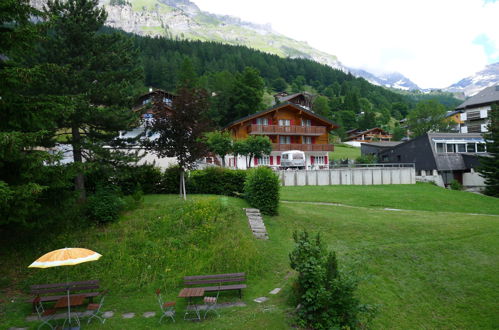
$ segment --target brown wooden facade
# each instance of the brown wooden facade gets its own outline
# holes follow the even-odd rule
[[[133,108],[133,111],[141,112],[143,116],[147,117],[148,115],[152,115],[161,111],[172,112],[173,100],[175,97],[175,95],[169,92],[159,89],[154,90],[150,90],[149,92],[142,95],[138,98],[137,102]]]
[[[334,151],[333,145],[329,143],[328,136],[329,132],[339,127],[329,120],[293,103],[284,103],[260,112],[235,121],[228,125],[226,128],[231,134],[234,139],[244,139],[251,135],[263,135],[269,137],[272,143],[272,153],[270,161],[270,165],[279,165],[280,154],[282,151],[295,150],[301,150],[307,153],[313,165],[314,157],[321,156],[323,162],[327,163],[328,152]]]

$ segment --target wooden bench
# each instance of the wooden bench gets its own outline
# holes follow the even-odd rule
[[[241,283],[246,281],[245,273],[231,273],[229,274],[203,275],[191,276],[184,276],[184,284],[187,286],[192,286],[201,287],[206,291],[204,292],[220,291],[239,290],[239,295],[242,299],[242,289],[246,288],[247,284]]]
[[[36,297],[40,295],[40,301],[43,302],[57,301],[62,297],[67,297],[67,293],[68,287],[70,292],[70,297],[75,296],[85,296],[85,298],[89,298],[90,302],[93,302],[93,297],[100,295],[99,288],[99,280],[92,280],[88,281],[71,282],[48,284],[34,285],[30,286],[30,293],[36,296],[25,301],[33,304]],[[88,292],[88,290],[92,290],[94,292]]]

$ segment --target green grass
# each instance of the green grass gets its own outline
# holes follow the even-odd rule
[[[313,233],[320,232],[328,246],[338,252],[340,265],[355,272],[363,278],[358,293],[364,303],[379,304],[379,312],[373,322],[373,329],[404,329],[467,328],[494,329],[499,323],[499,301],[497,268],[499,264],[498,217],[489,215],[471,215],[466,212],[498,214],[497,199],[420,184],[411,186],[283,187],[283,199],[342,202],[356,207],[294,203],[281,203],[279,217],[264,217],[270,240],[266,241],[256,240],[252,237],[242,208],[247,204],[241,199],[210,196],[189,196],[199,202],[185,206],[175,195],[149,195],[141,208],[127,213],[119,222],[104,227],[76,228],[16,244],[14,240],[1,242],[0,273],[7,275],[0,280],[0,328],[37,325],[23,322],[31,307],[22,301],[30,284],[56,280],[100,278],[103,288],[111,289],[104,310],[113,310],[116,316],[106,321],[105,325],[91,324],[88,329],[156,329],[158,318],[146,319],[141,316],[144,311],[158,311],[153,291],[159,286],[166,294],[166,299],[177,300],[177,323],[161,326],[174,329],[290,329],[294,323],[291,317],[294,306],[289,299],[294,274],[289,267],[288,254],[293,249],[292,232],[304,228]],[[245,271],[248,275],[248,288],[244,290],[243,299],[247,306],[221,310],[221,316],[199,323],[184,322],[181,315],[186,302],[176,298],[184,275],[222,272]],[[100,261],[64,268],[29,270],[25,266],[45,252],[65,245],[89,247],[103,254]],[[131,320],[121,320],[120,313],[135,311],[139,317]],[[267,295],[271,300],[260,305],[251,300]],[[268,292],[278,286],[284,289],[279,295],[269,297]],[[237,294],[221,295],[223,301],[237,301]],[[381,208],[395,207],[415,210],[393,212]]]
[[[337,203],[354,206],[374,208],[388,208],[448,212],[480,213],[487,214],[499,214],[499,202],[497,198],[480,195],[462,191],[447,190],[427,183],[418,183],[414,185],[383,185],[361,186],[340,185],[330,186],[316,186],[284,187],[281,192],[281,200],[315,202]]]
[[[334,151],[329,153],[329,156],[331,160],[351,159],[355,159],[361,156],[361,152],[359,148],[344,144],[338,144],[334,145]]]

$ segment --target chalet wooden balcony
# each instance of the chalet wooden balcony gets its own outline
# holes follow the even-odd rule
[[[265,125],[253,124],[248,127],[248,133],[251,134],[276,135],[295,135],[314,136],[318,136],[326,134],[326,127],[322,126],[303,126],[295,125],[291,126]]]
[[[333,151],[335,147],[331,144],[298,144],[294,143],[290,144],[283,144],[273,143],[272,146],[272,150],[275,151],[302,150],[300,151]]]

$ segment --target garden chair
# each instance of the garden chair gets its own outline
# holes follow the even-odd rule
[[[211,296],[205,296],[204,299],[204,303],[205,303],[207,307],[204,315],[204,319],[206,319],[206,316],[209,311],[212,311],[216,313],[218,317],[219,316],[220,316],[216,308],[215,308],[217,304],[219,295],[220,294],[220,290],[219,291],[218,289],[217,294],[215,297]],[[220,288],[220,284],[219,287]]]
[[[174,317],[176,312],[175,309],[176,302],[164,302],[162,298],[160,289],[157,289],[156,292],[158,303],[163,314],[162,315],[159,321],[159,323],[161,323],[163,318],[165,317],[169,317],[171,318],[173,322],[175,322],[175,318]]]
[[[38,316],[39,321],[44,322],[40,325],[39,325],[38,329],[42,328],[44,325],[48,325],[52,330],[54,329],[54,327],[50,322],[57,312],[57,310],[55,309],[49,309],[45,310],[41,301],[41,299],[39,295],[37,295],[37,296],[33,301],[34,308]]]
[[[95,318],[99,319],[103,325],[105,323],[106,319],[102,317],[103,313],[101,310],[104,302],[104,300],[108,292],[108,290],[107,290],[102,293],[101,301],[97,304],[92,303],[88,304],[87,308],[88,309],[86,310],[91,312],[90,317],[87,322],[88,325],[92,319]]]

